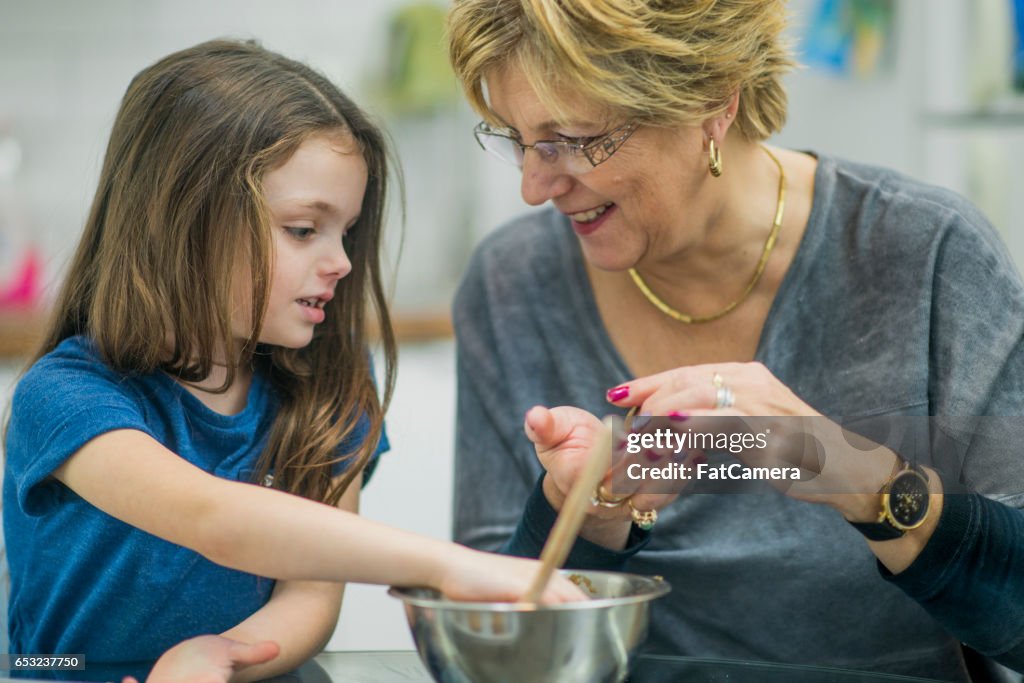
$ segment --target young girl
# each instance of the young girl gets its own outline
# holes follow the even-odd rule
[[[154,660],[178,642],[159,664],[164,674],[184,664],[221,675],[254,680],[286,671],[320,651],[334,629],[342,596],[341,581],[433,586],[458,599],[512,600],[523,593],[536,567],[532,562],[503,558],[416,536],[357,518],[359,490],[387,445],[382,418],[392,390],[395,344],[385,307],[378,257],[388,174],[383,137],[352,102],[312,69],[249,43],[214,41],[173,54],[141,72],[131,83],[117,116],[86,230],[61,291],[47,337],[15,392],[6,437],[4,521],[11,577],[9,634],[11,653],[84,654],[88,668],[73,677],[105,676],[104,663]],[[383,401],[378,400],[366,342],[367,303],[377,312],[385,360]],[[575,587],[560,579],[544,595],[549,602],[578,598]]]

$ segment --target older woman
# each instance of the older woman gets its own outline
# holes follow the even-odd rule
[[[918,416],[1024,415],[1024,286],[993,229],[963,198],[886,170],[762,144],[785,121],[786,97],[780,79],[793,63],[780,41],[784,7],[772,0],[506,0],[456,0],[450,15],[450,55],[472,104],[484,119],[474,132],[482,147],[521,167],[523,199],[541,208],[497,230],[478,247],[455,303],[459,377],[456,537],[468,545],[522,554],[537,553],[597,427],[596,415],[636,406],[649,415]],[[1016,453],[973,445],[967,432],[951,434],[964,467],[946,473],[905,463],[888,449],[830,449],[818,496],[794,486],[789,495],[675,495],[646,482],[634,487],[628,500],[599,488],[570,564],[664,575],[674,592],[654,610],[651,647],[672,653],[816,663],[967,681],[960,640],[1015,667],[1024,666],[1024,522],[1024,467]],[[901,490],[914,509],[895,509],[880,492]],[[959,480],[983,494],[945,495]]]

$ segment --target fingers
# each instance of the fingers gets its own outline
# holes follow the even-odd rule
[[[556,422],[552,411],[543,406],[535,406],[526,413],[524,424],[524,429],[531,442],[540,445],[547,445],[559,441],[555,432]]]
[[[709,407],[713,405],[716,389],[712,383],[715,373],[736,375],[743,364],[726,363],[704,365],[686,366],[639,378],[609,390],[607,398],[611,402],[622,407],[643,406],[645,411],[654,415],[667,414],[666,409],[672,406],[660,406],[657,398],[671,396],[675,404],[691,405],[697,407]]]
[[[548,409],[542,406],[535,406],[527,412],[524,422],[524,429],[531,440],[539,449],[548,449],[581,438],[586,438],[601,428],[601,422],[597,417],[582,409],[570,406],[560,406]]]
[[[681,390],[677,390],[667,387],[662,388],[650,395],[643,405],[644,411],[654,416],[667,416],[679,414],[691,416],[694,411],[711,408],[715,405],[718,389],[709,383],[705,384],[691,385]]]
[[[671,375],[680,369],[675,369],[635,379],[623,384],[609,389],[606,397],[608,401],[618,406],[627,407],[642,405],[657,389],[663,386],[666,382],[671,381]]]
[[[608,401],[622,407],[642,407],[644,413],[651,415],[667,415],[701,409],[714,409],[720,399],[719,392],[721,386],[727,386],[734,402],[738,396],[744,398],[744,407],[762,411],[758,413],[747,410],[747,414],[768,414],[762,410],[768,406],[782,410],[774,410],[769,414],[798,412],[795,398],[760,362],[716,363],[681,367],[632,380],[608,391]],[[754,405],[750,405],[751,398],[756,398]]]
[[[553,575],[541,597],[540,604],[558,604],[570,602],[577,602],[587,599],[581,590],[564,576],[557,573]]]

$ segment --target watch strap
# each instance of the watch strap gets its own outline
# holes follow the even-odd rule
[[[856,530],[869,540],[878,541],[894,540],[903,536],[905,531],[897,528],[883,517],[882,522],[849,522]]]
[[[894,540],[905,535],[906,531],[892,524],[883,510],[880,514],[877,522],[849,522],[851,526],[869,540],[878,541]],[[927,473],[918,465],[905,460],[897,456],[898,460],[890,476],[878,493],[880,496],[886,492],[896,477],[905,471],[910,470],[916,472],[927,482],[929,479]]]

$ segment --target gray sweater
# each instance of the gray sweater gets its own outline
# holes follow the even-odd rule
[[[960,196],[882,169],[820,157],[808,227],[766,321],[755,357],[806,402],[830,417],[905,415],[1024,415],[1024,287],[1000,240],[984,217]],[[966,681],[958,642],[921,605],[881,576],[863,538],[830,508],[766,493],[685,495],[664,510],[649,543],[626,564],[627,571],[665,576],[674,590],[654,607],[648,649],[667,653],[820,664]],[[478,247],[455,301],[459,384],[456,468],[455,538],[470,546],[495,550],[513,537],[542,469],[522,431],[523,414],[533,405],[577,405],[600,416],[614,411],[605,399],[605,390],[633,377],[603,328],[586,276],[578,243],[565,218],[550,208],[523,216],[493,233]],[[1024,507],[1024,465],[1015,451],[969,451],[961,477],[973,489],[1012,507]]]

